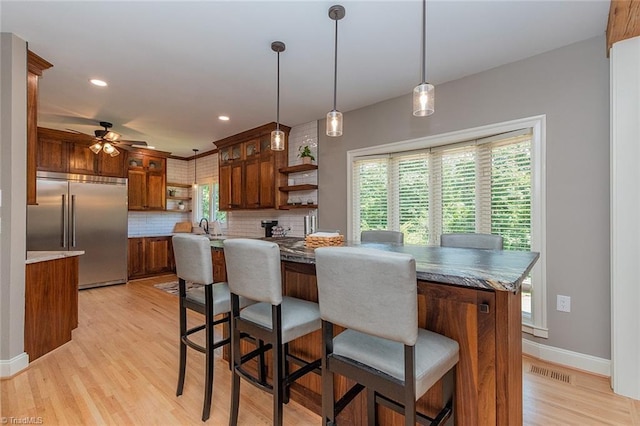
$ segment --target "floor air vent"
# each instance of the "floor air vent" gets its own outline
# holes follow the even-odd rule
[[[537,375],[550,378],[561,382],[571,384],[571,376],[568,374],[548,369],[549,368],[542,367],[535,365],[531,365],[529,372]]]

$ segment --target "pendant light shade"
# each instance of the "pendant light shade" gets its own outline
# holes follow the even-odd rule
[[[335,32],[334,55],[334,80],[333,103],[333,109],[327,114],[326,121],[326,132],[327,136],[334,137],[342,136],[343,132],[343,117],[342,113],[338,111],[336,106],[337,90],[337,57],[338,23],[345,15],[345,8],[340,5],[334,5],[329,8],[329,18],[335,21]]]
[[[426,0],[423,0],[422,27],[422,82],[413,89],[413,115],[419,117],[428,116],[434,113],[434,108],[435,90],[434,86],[426,82]]]
[[[274,41],[271,45],[272,50],[277,53],[277,113],[276,130],[271,132],[271,140],[270,144],[271,150],[276,151],[283,151],[285,148],[285,137],[284,132],[280,130],[279,125],[279,105],[280,83],[280,53],[284,51],[286,47],[284,43],[280,41]]]

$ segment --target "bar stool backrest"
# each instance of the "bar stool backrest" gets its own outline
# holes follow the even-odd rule
[[[227,281],[231,292],[256,301],[269,303],[273,305],[279,305],[282,301],[282,292],[280,250],[277,244],[265,241],[252,239],[226,239],[224,243],[224,249],[227,273]]]
[[[385,252],[373,249],[357,247],[324,247],[315,249],[320,314],[322,319],[347,328],[395,341],[411,346],[415,345],[417,337],[417,296],[415,259],[411,255]]]
[[[469,248],[482,249],[503,250],[503,236],[492,234],[470,233],[450,233],[441,235],[441,246],[446,247]]]
[[[172,240],[177,276],[189,282],[201,284],[211,284],[213,281],[213,269],[211,255],[210,241],[208,237],[188,234],[182,235],[173,235]]]
[[[404,236],[402,232],[397,231],[383,230],[369,230],[361,232],[361,242],[378,242],[382,243],[386,242],[391,243],[398,243],[402,244]]]

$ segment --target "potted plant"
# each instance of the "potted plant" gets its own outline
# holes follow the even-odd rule
[[[299,147],[299,152],[298,157],[302,159],[304,165],[305,164],[311,164],[312,161],[315,161],[315,158],[312,153],[309,146],[308,145],[304,145]]]
[[[184,210],[185,208],[184,202],[181,199],[179,202],[178,200],[177,206],[179,210]]]

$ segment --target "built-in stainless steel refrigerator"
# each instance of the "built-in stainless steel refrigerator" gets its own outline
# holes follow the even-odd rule
[[[27,207],[27,250],[49,251],[66,250],[82,250],[86,253],[79,257],[79,288],[87,288],[127,282],[127,246],[128,230],[127,179],[118,178],[46,172],[38,172],[37,181],[37,205]]]

